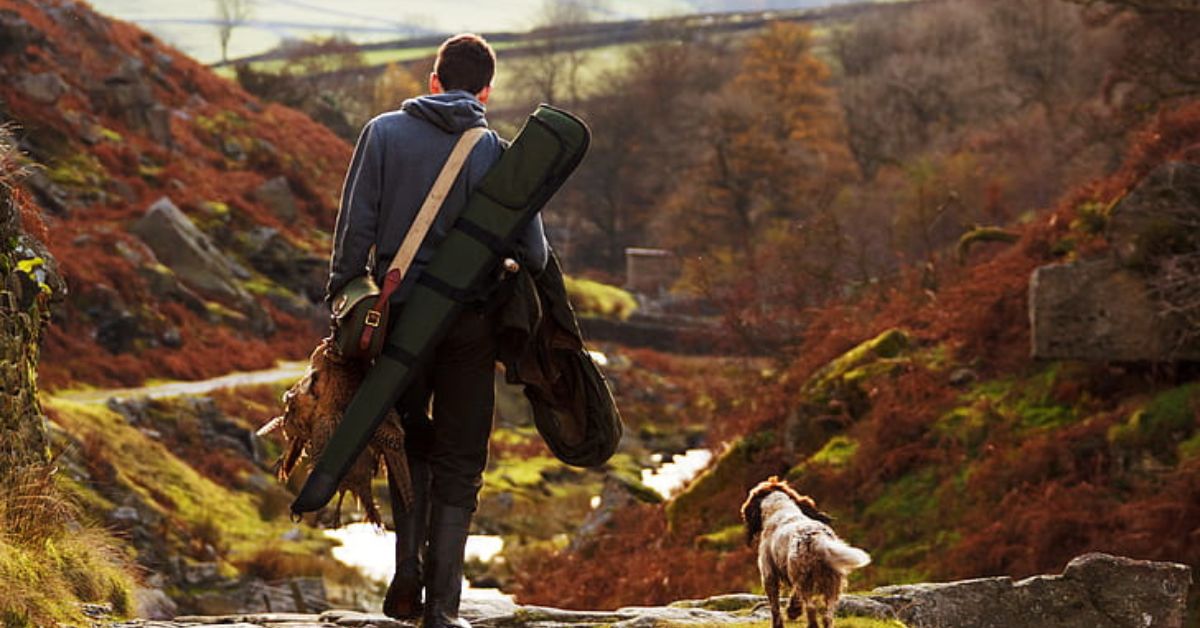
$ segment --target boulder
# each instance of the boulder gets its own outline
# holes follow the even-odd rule
[[[99,110],[110,115],[121,116],[128,126],[134,129],[147,131],[151,138],[165,146],[170,146],[173,142],[170,130],[171,110],[156,100],[152,83],[146,78],[145,65],[138,57],[129,56],[122,61],[114,73],[106,77],[91,90],[91,97]]]
[[[166,265],[184,282],[204,294],[240,301],[249,301],[249,295],[237,284],[232,263],[211,241],[169,198],[163,197],[150,206],[143,217],[130,228],[131,232],[138,236],[155,254],[159,261]]]
[[[278,176],[264,182],[254,190],[254,198],[266,206],[271,212],[284,221],[294,221],[298,214],[298,209],[295,196],[286,178],[282,176]]]
[[[137,617],[150,620],[168,620],[174,618],[178,612],[177,604],[161,589],[155,588],[145,588],[137,587],[134,592],[134,604]]]
[[[239,242],[241,251],[245,259],[253,268],[280,285],[312,302],[322,302],[328,271],[328,260],[307,251],[291,243],[278,230],[267,227],[256,227],[240,237]]]
[[[1045,628],[1141,628],[1149,627],[1181,628],[1185,619],[1187,595],[1191,580],[1190,569],[1182,564],[1143,561],[1092,552],[1072,560],[1061,575],[1037,576],[1016,582],[1007,577],[986,578],[947,583],[889,586],[872,591],[868,597],[891,607],[899,619],[912,628],[952,626],[964,628],[1000,628],[1035,625]]]
[[[1195,250],[1200,242],[1200,171],[1200,165],[1182,162],[1169,162],[1158,167],[1140,181],[1136,188],[1119,201],[1111,210],[1106,233],[1116,256],[1123,266],[1142,268],[1155,266],[1155,260],[1163,257]]]
[[[36,74],[27,74],[18,79],[16,86],[24,94],[36,102],[48,105],[56,103],[61,96],[68,90],[68,85],[59,75],[51,72],[44,72]]]
[[[1034,271],[1029,288],[1029,306],[1033,357],[1041,359],[1064,359],[1110,361],[1159,361],[1200,359],[1200,346],[1179,346],[1178,340],[1185,331],[1181,322],[1161,316],[1161,306],[1152,298],[1146,277],[1112,258],[1043,266]]]
[[[4,55],[22,51],[31,44],[45,40],[45,36],[40,29],[35,27],[13,10],[0,10],[0,55]]]

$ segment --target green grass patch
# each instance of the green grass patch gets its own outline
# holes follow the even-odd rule
[[[1127,421],[1113,426],[1108,430],[1108,440],[1114,444],[1134,448],[1163,448],[1175,443],[1189,442],[1188,438],[1196,432],[1197,421],[1195,400],[1200,388],[1200,383],[1192,383],[1159,393],[1142,408],[1134,412]]]
[[[617,287],[587,279],[564,276],[564,282],[569,298],[573,306],[580,315],[627,320],[637,308],[637,302],[631,293]]]
[[[264,519],[260,513],[262,497],[226,488],[203,476],[162,443],[147,436],[129,424],[118,414],[102,406],[70,402],[52,397],[42,399],[45,407],[59,425],[80,442],[91,443],[88,455],[112,466],[112,483],[137,495],[140,500],[166,519],[175,522],[173,536],[166,541],[185,554],[188,546],[198,541],[207,542],[226,550],[226,558],[233,560],[256,551],[265,545],[278,543],[281,536],[294,527],[286,517]],[[307,537],[281,545],[286,551],[317,552],[330,548],[331,542],[321,537],[317,531],[301,528],[309,533]]]

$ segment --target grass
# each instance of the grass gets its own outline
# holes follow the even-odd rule
[[[629,292],[617,287],[587,279],[565,276],[564,280],[566,289],[572,305],[580,315],[627,320],[637,308],[637,301]]]
[[[133,612],[132,593],[134,582],[130,566],[112,538],[101,528],[83,518],[80,506],[70,497],[71,491],[60,486],[53,467],[34,467],[16,475],[0,494],[0,622],[7,627],[39,626],[66,623],[87,623],[79,608],[82,603],[110,604],[117,616],[127,616]]]
[[[294,526],[284,517],[263,518],[263,497],[226,488],[205,477],[160,442],[145,435],[117,414],[101,406],[75,403],[48,397],[43,402],[48,415],[77,441],[84,443],[85,462],[94,468],[108,468],[108,486],[84,487],[88,492],[129,491],[172,524],[165,541],[184,554],[191,545],[202,542],[219,546],[227,551],[225,558],[235,563],[273,543]],[[280,545],[287,551],[321,552],[332,544],[313,532],[306,538]]]

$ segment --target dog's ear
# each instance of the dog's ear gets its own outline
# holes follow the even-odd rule
[[[748,546],[753,546],[757,537],[761,534],[763,526],[761,504],[768,491],[761,491],[762,485],[760,485],[752,490],[741,508],[741,514],[746,526],[746,541]]]
[[[832,524],[833,520],[832,516],[819,510],[816,506],[814,501],[810,497],[797,495],[793,497],[803,514],[809,518],[828,525]]]

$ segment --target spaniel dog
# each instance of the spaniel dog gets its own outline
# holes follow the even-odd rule
[[[811,498],[800,495],[784,481],[772,476],[751,490],[741,510],[746,526],[748,544],[752,546],[757,538],[759,544],[758,563],[764,589],[769,601],[773,628],[783,628],[779,599],[781,585],[792,590],[787,612],[788,618],[794,620],[806,611],[808,628],[831,628],[836,607],[848,573],[870,563],[869,554],[843,542],[828,525],[831,521],[828,515],[819,511]],[[818,625],[818,608],[823,611]]]

